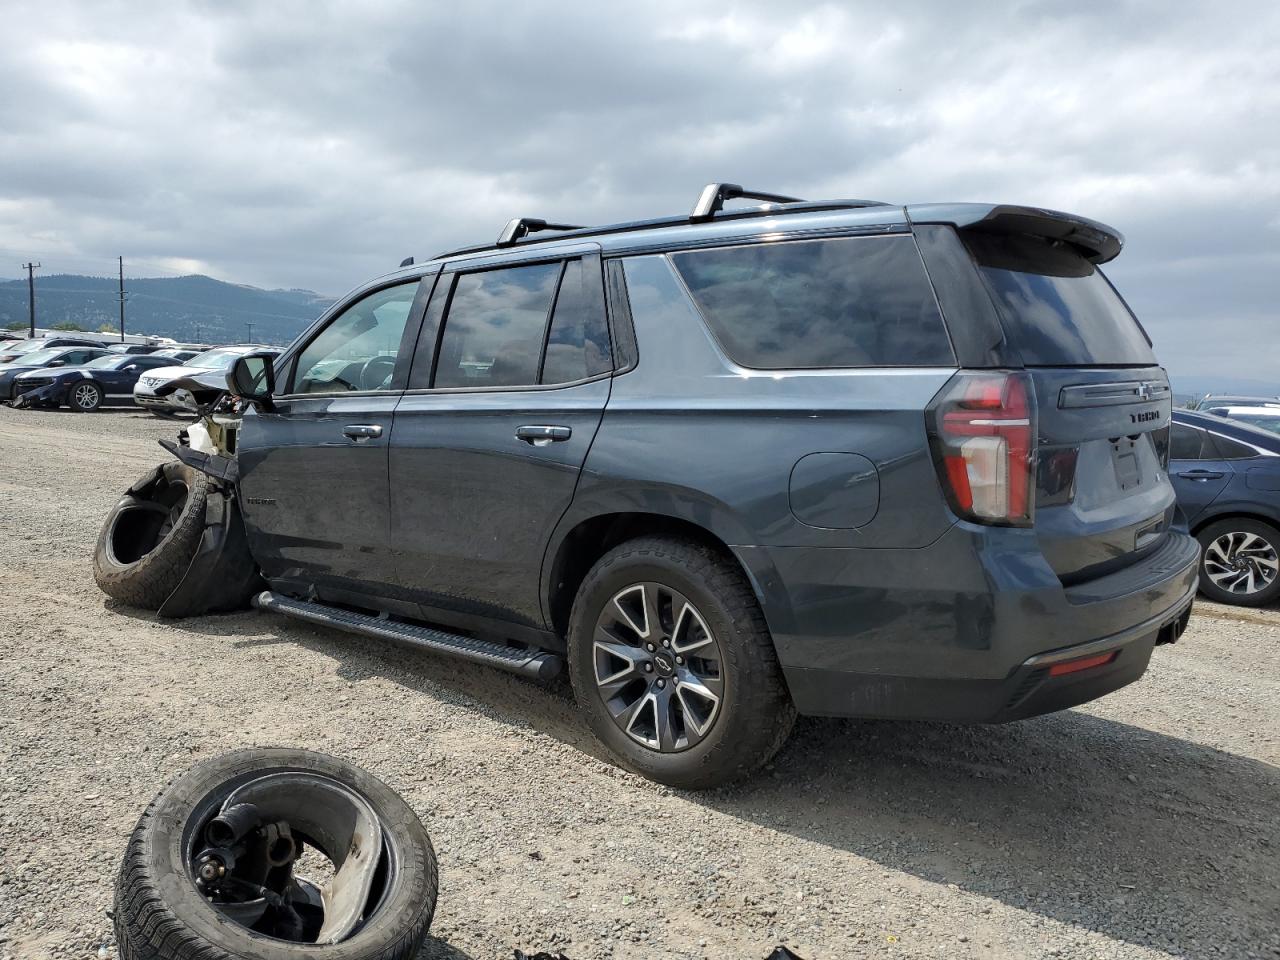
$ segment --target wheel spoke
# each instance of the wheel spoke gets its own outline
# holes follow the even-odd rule
[[[652,694],[654,706],[656,737],[659,749],[664,752],[670,752],[676,748],[675,734],[671,719],[672,706],[671,687],[669,686]]]
[[[672,650],[683,655],[691,651],[714,643],[711,633],[699,614],[690,603],[684,601],[677,615],[672,633]]]
[[[638,584],[616,594],[613,599],[611,605],[617,615],[621,618],[622,622],[640,638],[647,638],[649,634],[649,621],[647,615],[647,604],[645,598],[645,585]],[[638,611],[640,615],[640,621],[636,619],[635,612],[630,607],[637,599],[639,600]]]

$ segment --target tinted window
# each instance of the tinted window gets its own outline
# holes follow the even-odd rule
[[[405,325],[419,285],[417,280],[370,294],[349,307],[327,325],[298,356],[293,393],[326,393],[350,391],[389,390]]]
[[[1027,365],[1151,365],[1156,362],[1150,346],[1138,323],[1098,268],[1072,247],[1028,236],[968,233],[963,236],[999,308],[1007,336]]]
[[[1242,442],[1237,441],[1219,434],[1213,434],[1210,441],[1216,449],[1218,457],[1225,460],[1249,459],[1259,456],[1258,452],[1252,447]]]
[[[444,327],[434,386],[441,387],[526,386],[536,384],[548,317],[561,267],[559,263],[522,266],[461,275],[456,280]]]
[[[581,260],[571,260],[566,265],[555,303],[540,383],[548,384],[566,383],[587,378],[609,370],[611,366],[609,337],[603,307],[601,282],[598,271],[589,271]]]
[[[731,359],[745,366],[768,369],[830,367],[952,365],[955,358],[913,238],[900,236],[760,244],[671,255],[707,322]]]
[[[1200,460],[1204,436],[1203,431],[1186,425],[1174,422],[1172,428],[1170,458],[1174,460]]]

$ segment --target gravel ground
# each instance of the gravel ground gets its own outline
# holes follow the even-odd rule
[[[198,759],[246,745],[305,745],[353,759],[393,785],[424,818],[440,854],[442,894],[424,958],[509,958],[512,947],[564,950],[571,958],[758,958],[784,942],[808,960],[860,957],[1280,957],[1280,614],[1201,605],[1181,643],[1159,649],[1144,680],[1083,709],[995,728],[879,722],[804,721],[766,774],[743,786],[700,795],[668,790],[612,768],[578,723],[567,688],[539,686],[489,670],[401,650],[254,612],[168,623],[110,604],[92,582],[89,557],[102,517],[127,485],[164,455],[155,438],[174,435],[175,425],[130,411],[79,414],[0,410],[0,767],[0,958],[114,956],[109,910],[117,861],[137,814],[165,782]]]

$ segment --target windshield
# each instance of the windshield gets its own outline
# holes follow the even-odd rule
[[[1027,366],[1070,366],[1085,365],[1144,366],[1156,364],[1151,346],[1135,318],[1098,268],[1070,246],[1030,236],[970,233],[963,236],[999,309],[1008,339]]]
[[[239,355],[239,351],[222,348],[207,351],[192,358],[185,363],[186,366],[208,369],[214,369],[223,367],[235,357]]]
[[[39,349],[47,349],[40,340],[27,340],[14,343],[5,343],[0,346],[0,352],[7,354],[26,354]]]
[[[61,348],[47,349],[27,353],[21,357],[16,361],[25,365],[42,366],[51,361],[61,356],[65,351]]]
[[[1228,415],[1230,419],[1256,426],[1275,433],[1280,433],[1280,415],[1271,415],[1252,413],[1246,414],[1232,413]]]

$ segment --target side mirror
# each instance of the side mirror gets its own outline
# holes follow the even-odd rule
[[[270,398],[275,389],[272,356],[264,354],[249,354],[237,358],[228,372],[226,379],[228,391],[235,397],[259,403],[266,409],[270,409],[271,403]]]
[[[54,360],[49,363],[49,367],[59,367],[64,365],[64,361],[60,360]]]
[[[125,371],[132,371],[137,369],[137,365],[133,363],[126,365],[122,368]]]

